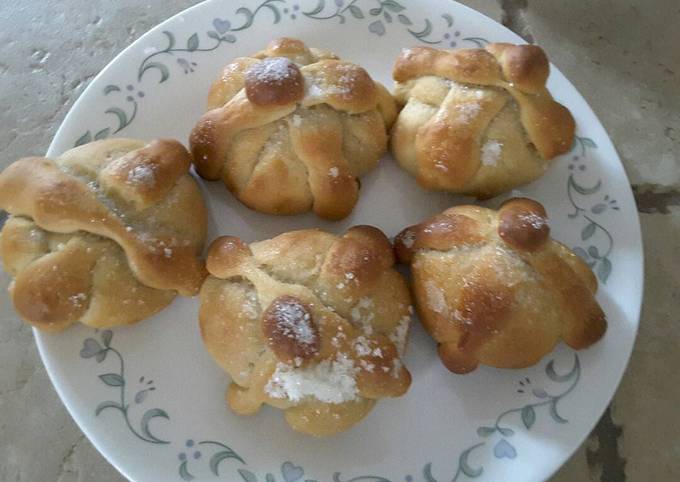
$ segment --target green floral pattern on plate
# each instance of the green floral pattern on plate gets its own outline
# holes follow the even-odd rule
[[[463,477],[476,478],[483,474],[485,468],[481,465],[474,466],[469,460],[470,455],[484,447],[490,448],[495,459],[513,459],[517,457],[517,451],[510,441],[516,432],[503,421],[514,415],[518,415],[524,428],[530,431],[536,422],[540,409],[546,409],[552,420],[559,424],[565,424],[569,421],[559,413],[559,403],[573,391],[580,380],[581,370],[578,354],[574,354],[573,366],[567,373],[561,374],[556,370],[554,360],[548,361],[544,370],[547,378],[556,384],[566,387],[554,395],[542,388],[529,388],[532,382],[527,376],[518,382],[518,394],[530,391],[535,401],[503,411],[496,417],[493,425],[477,427],[478,440],[460,453],[456,472],[445,476],[435,475],[436,469],[431,462],[426,463],[421,471],[424,482],[441,482],[449,479],[455,482]],[[232,460],[242,464],[234,470],[244,482],[317,482],[317,479],[305,478],[304,468],[287,461],[281,463],[280,474],[267,473],[261,479],[239,454],[229,446],[221,442],[210,440],[202,440],[197,443],[192,439],[187,439],[178,455],[179,462],[177,470],[179,478],[185,481],[194,481],[196,471],[200,469],[204,476],[208,474],[218,477],[226,473],[220,467],[226,462]],[[152,419],[159,417],[170,421],[170,417],[164,409],[151,408],[144,411],[136,429],[131,420],[130,404],[126,399],[129,382],[126,378],[124,358],[120,351],[112,346],[113,333],[110,329],[98,333],[100,338],[89,337],[84,340],[80,355],[84,359],[94,358],[97,363],[103,363],[111,352],[117,358],[118,370],[100,374],[99,379],[106,385],[118,390],[119,400],[104,400],[94,410],[96,417],[108,409],[114,409],[120,412],[129,431],[139,440],[153,444],[171,444],[151,433],[149,424]],[[363,475],[347,478],[339,471],[332,475],[333,482],[396,482],[398,481],[375,475]],[[153,382],[141,377],[133,399],[135,404],[141,405],[155,388]],[[404,475],[403,482],[414,482],[414,476]],[[204,452],[211,454],[203,457]]]
[[[249,29],[258,18],[266,14],[273,24],[279,24],[285,19],[294,21],[300,16],[319,21],[335,19],[344,24],[349,19],[366,22],[369,32],[382,37],[389,25],[406,29],[413,37],[422,42],[435,45],[460,46],[484,46],[489,41],[480,37],[462,36],[461,31],[454,28],[454,18],[448,13],[443,14],[436,20],[442,28],[435,28],[435,20],[426,17],[419,22],[421,27],[416,27],[417,22],[406,6],[395,0],[336,0],[332,2],[317,0],[314,6],[304,10],[300,2],[285,0],[265,0],[253,9],[242,7],[237,8],[233,19],[214,18],[209,28],[204,32],[195,32],[180,42],[172,31],[163,31],[166,47],[146,55],[137,68],[136,86],[132,83],[126,85],[127,96],[120,85],[107,85],[102,93],[106,96],[117,94],[118,105],[107,108],[105,113],[113,115],[118,123],[98,129],[89,129],[74,141],[75,146],[106,138],[121,131],[135,120],[140,101],[145,94],[140,85],[150,72],[156,72],[157,83],[164,83],[172,76],[172,68],[167,62],[174,59],[179,70],[186,74],[193,73],[198,65],[197,60],[191,60],[192,54],[215,51],[224,44],[232,44],[238,41],[238,32]]]
[[[116,103],[104,111],[115,123],[84,132],[75,142],[76,146],[118,134],[133,123],[146,95],[141,84],[155,78],[155,86],[168,81],[174,73],[192,74],[199,65],[195,54],[215,51],[224,45],[238,43],[238,33],[248,29],[262,17],[274,24],[305,18],[315,21],[364,22],[369,32],[382,37],[391,28],[404,29],[419,42],[446,47],[470,46],[482,47],[490,41],[478,36],[465,36],[457,27],[454,17],[448,13],[423,18],[411,12],[404,2],[393,0],[315,0],[309,1],[265,0],[254,8],[238,7],[231,19],[215,18],[204,32],[194,32],[183,40],[170,30],[162,31],[164,47],[145,54],[137,69],[135,80],[123,85],[107,84],[102,93],[106,98],[116,99]],[[116,369],[99,375],[100,382],[117,391],[116,400],[104,400],[94,409],[95,417],[111,409],[120,413],[127,429],[137,439],[150,444],[179,446],[177,472],[179,480],[190,481],[198,477],[222,477],[245,482],[316,482],[323,479],[308,478],[303,467],[288,461],[282,463],[278,472],[261,474],[227,444],[212,440],[169,442],[153,434],[150,425],[152,419],[172,420],[167,412],[159,408],[140,409],[150,394],[156,390],[154,382],[141,377],[135,384],[126,379],[124,356],[112,346],[113,332],[106,330],[84,340],[80,355],[83,359],[94,359],[99,365],[112,356],[116,362]],[[511,417],[517,417],[523,428],[530,431],[541,413],[547,413],[556,424],[569,423],[559,412],[559,403],[573,391],[580,380],[581,370],[578,355],[574,354],[573,366],[567,373],[559,374],[552,359],[543,370],[550,381],[565,388],[553,395],[542,388],[531,388],[531,379],[524,378],[518,382],[518,393],[530,393],[534,400],[500,412],[493,425],[477,427],[476,440],[458,454],[456,471],[442,474],[430,461],[422,466],[419,479],[407,474],[397,481],[376,475],[347,476],[340,472],[332,473],[332,482],[440,482],[479,478],[484,472],[484,466],[470,460],[487,448],[496,460],[517,458],[518,452],[512,441],[516,430],[506,424]],[[578,136],[572,149],[566,193],[573,209],[568,218],[582,221],[581,238],[583,245],[572,248],[594,269],[602,283],[606,283],[612,271],[611,255],[615,241],[600,217],[619,210],[616,200],[602,194],[603,183],[599,178],[593,182],[588,173],[589,150],[598,148],[591,138]],[[127,397],[134,392],[131,403]]]

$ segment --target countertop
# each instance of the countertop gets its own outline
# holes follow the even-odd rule
[[[680,386],[676,369],[680,364],[680,214],[680,49],[680,4],[675,0],[585,0],[577,2],[558,0],[466,0],[466,4],[502,22],[529,41],[540,44],[596,111],[617,147],[636,195],[645,246],[645,294],[638,339],[628,369],[610,406],[584,444],[553,479],[561,482],[680,481]],[[119,52],[152,27],[198,1],[192,0],[38,0],[3,1],[0,11],[0,168],[23,156],[43,155],[63,118],[94,76]],[[6,290],[8,275],[0,274],[0,426],[0,481],[114,482],[124,480],[89,443],[63,407],[38,356],[31,330],[11,313]]]

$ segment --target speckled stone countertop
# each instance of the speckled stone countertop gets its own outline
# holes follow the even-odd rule
[[[645,249],[645,295],[639,336],[626,374],[611,405],[586,442],[552,480],[561,482],[680,481],[680,388],[676,367],[680,366],[680,213],[680,49],[680,3],[676,0],[584,0],[577,2],[557,0],[464,0],[466,4],[502,22],[529,41],[541,44],[554,62],[577,87],[597,113],[618,148],[636,194],[642,226]],[[155,25],[198,1],[192,0],[19,0],[3,0],[0,6],[0,169],[19,157],[44,154],[61,121],[88,83],[117,53]],[[0,481],[111,482],[125,480],[96,451],[70,418],[48,379],[36,349],[30,329],[12,316],[6,292],[7,276],[0,275]]]

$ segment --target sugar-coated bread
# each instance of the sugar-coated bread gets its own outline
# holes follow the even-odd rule
[[[427,47],[404,49],[396,61],[393,72],[396,99],[403,107],[392,130],[391,145],[393,154],[401,166],[417,179],[423,188],[471,195],[481,198],[489,198],[536,179],[543,174],[552,158],[569,151],[573,143],[575,128],[574,119],[565,107],[553,100],[545,85],[549,74],[549,62],[543,50],[537,46],[493,43],[482,49],[439,50]]]
[[[207,180],[222,180],[230,191],[245,205],[260,212],[282,215],[303,213],[312,210],[321,217],[328,219],[342,219],[351,212],[358,199],[360,177],[374,168],[387,147],[387,130],[396,117],[396,103],[383,85],[374,82],[365,70],[357,65],[339,60],[336,56],[324,50],[306,47],[300,40],[283,38],[271,42],[265,50],[250,57],[237,58],[226,66],[210,90],[207,111],[192,130],[190,141],[198,173]]]
[[[409,291],[403,278],[393,267],[395,261],[391,245],[382,232],[373,227],[357,226],[338,236],[317,230],[304,230],[285,233],[269,240],[246,244],[238,238],[226,236],[216,239],[209,249],[207,267],[210,274],[201,290],[200,323],[203,340],[212,357],[233,378],[227,393],[228,404],[237,414],[255,414],[264,403],[284,410],[287,422],[296,430],[316,436],[330,435],[348,429],[365,417],[379,398],[402,396],[410,386],[411,377],[400,358],[404,351],[412,312]]]
[[[546,213],[542,205],[529,199],[519,198],[508,201],[497,211],[475,206],[460,206],[451,208],[401,232],[395,242],[397,257],[401,262],[410,264],[413,278],[413,290],[420,319],[428,331],[438,343],[440,359],[454,373],[468,373],[481,364],[502,368],[522,368],[535,364],[562,339],[573,349],[582,349],[596,342],[604,335],[607,325],[604,313],[595,299],[597,280],[587,265],[568,248],[551,239]]]
[[[22,319],[43,330],[58,331],[78,321],[97,328],[133,323],[150,316],[170,303],[177,294],[196,295],[206,274],[201,256],[206,234],[206,211],[198,186],[188,172],[191,162],[190,153],[175,140],[155,140],[149,143],[128,139],[110,139],[87,144],[70,150],[56,158],[27,158],[14,162],[0,174],[0,207],[11,214],[0,234],[0,253],[4,267],[14,278],[9,289],[15,307]]]

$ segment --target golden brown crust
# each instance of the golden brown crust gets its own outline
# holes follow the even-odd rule
[[[499,209],[499,219],[498,234],[504,241],[515,249],[527,251],[534,251],[550,240],[550,230],[546,211],[540,203],[526,198],[514,198],[511,203],[506,203]]]
[[[284,57],[264,58],[261,62],[252,65],[245,73],[245,90],[248,100],[252,103],[259,106],[278,106],[298,102],[304,97],[304,80],[300,71],[296,64]]]
[[[405,107],[400,114],[392,132],[392,150],[399,163],[417,178],[420,184],[427,189],[449,191],[474,195],[481,198],[491,197],[537,178],[542,174],[551,159],[568,151],[572,146],[575,128],[574,120],[566,108],[553,100],[545,86],[549,72],[548,59],[540,47],[530,45],[491,44],[484,49],[462,49],[447,51],[424,47],[404,49],[396,61],[393,71],[398,99]]]
[[[296,430],[315,435],[328,435],[347,429],[366,415],[378,398],[401,396],[410,386],[411,376],[400,362],[408,329],[410,296],[404,280],[394,269],[394,257],[390,243],[382,232],[370,226],[357,226],[338,236],[316,230],[293,231],[268,240],[247,245],[233,236],[220,238],[211,246],[207,264],[211,274],[201,290],[200,320],[202,337],[209,352],[234,379],[226,397],[230,407],[239,414],[254,414],[263,403],[285,410],[287,420]],[[297,397],[272,391],[283,372],[314,370],[322,371],[334,366],[344,368],[356,390],[343,398],[340,386],[324,400],[310,394]]]
[[[319,330],[313,318],[311,308],[292,296],[281,296],[273,300],[262,316],[262,330],[268,346],[276,356],[279,361],[286,363],[295,363],[296,359],[301,360],[300,364],[316,356],[320,350],[320,337]]]
[[[184,294],[196,293],[206,273],[200,257],[206,232],[206,213],[198,187],[188,174],[190,155],[178,142],[159,139],[148,144],[126,139],[113,139],[93,143],[68,151],[56,159],[28,158],[17,161],[0,174],[0,208],[7,210],[12,216],[3,230],[2,253],[5,265],[16,278],[12,292],[16,308],[26,320],[42,328],[62,328],[75,321],[97,326],[110,326],[138,321],[167,305],[177,292]],[[116,305],[124,302],[146,305],[136,314],[132,308],[116,312]],[[105,268],[111,271],[109,278],[99,272]],[[138,295],[128,292],[125,285],[135,289]],[[31,237],[41,239],[40,243],[29,241]]]
[[[439,344],[439,355],[446,367],[456,373],[468,373],[481,364],[502,368],[522,368],[536,363],[561,340],[576,349],[585,348],[600,339],[606,330],[605,315],[595,299],[597,281],[587,265],[564,246],[550,239],[545,210],[539,203],[528,199],[512,199],[504,204],[499,211],[473,206],[454,207],[420,224],[407,228],[396,237],[395,250],[400,261],[410,264],[414,281],[413,290],[422,324]]]
[[[301,41],[283,38],[273,41],[265,50],[249,58],[239,58],[224,68],[222,76],[212,85],[208,101],[209,110],[197,123],[190,136],[190,143],[198,173],[206,179],[223,181],[239,200],[249,207],[262,212],[284,215],[301,213],[311,210],[326,219],[341,219],[350,213],[358,199],[359,177],[375,166],[387,147],[387,129],[396,118],[396,105],[385,88],[376,84],[362,67],[338,60],[334,55],[319,49],[308,49]]]

